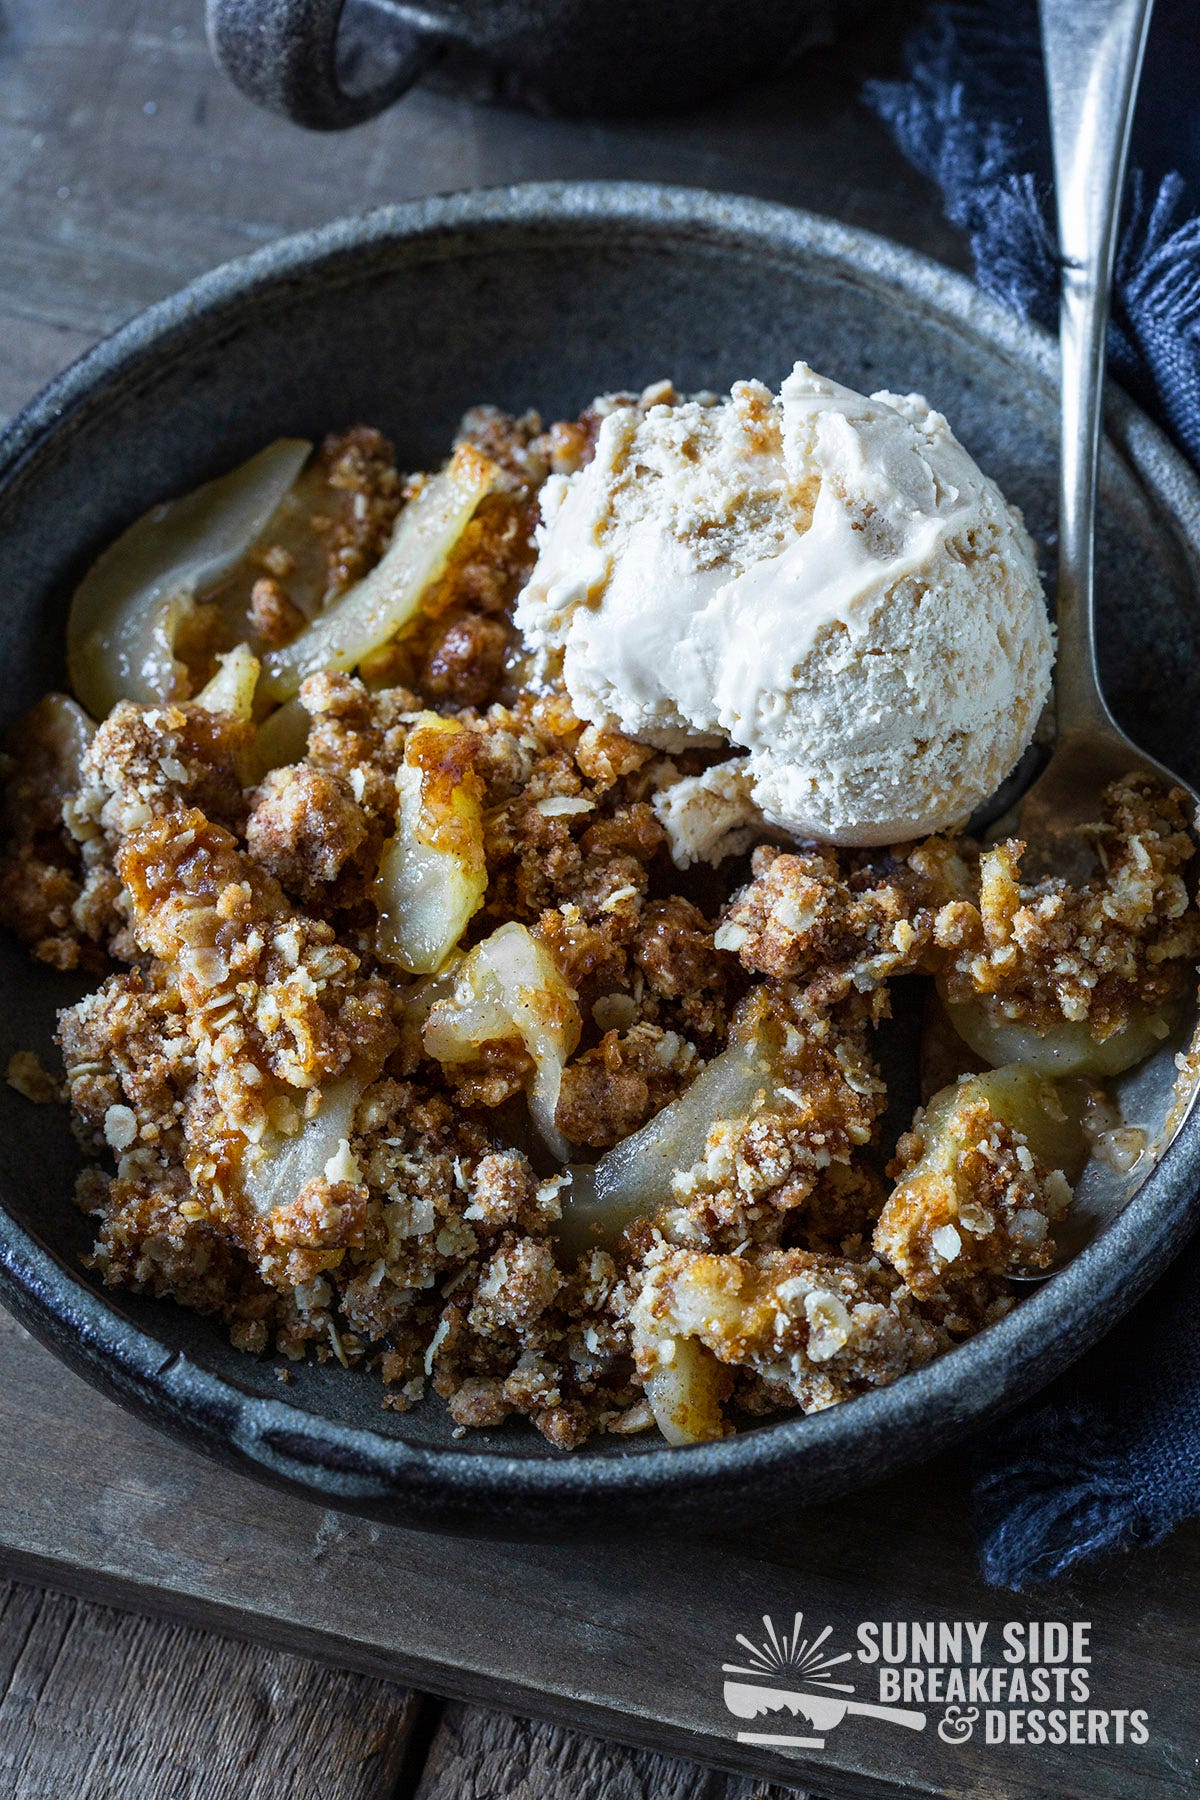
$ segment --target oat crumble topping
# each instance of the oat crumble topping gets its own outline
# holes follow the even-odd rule
[[[1110,787],[1094,834],[1098,869],[1081,885],[1021,879],[1022,845],[941,838],[871,852],[762,842],[709,868],[677,868],[657,797],[705,772],[703,751],[670,757],[576,719],[555,672],[525,668],[510,613],[529,566],[539,484],[589,457],[599,414],[550,426],[477,407],[462,430],[496,474],[409,627],[347,668],[308,673],[289,705],[293,753],[269,767],[261,713],[213,705],[218,656],[241,636],[256,658],[289,644],[379,562],[397,522],[438,477],[403,479],[382,436],[361,426],[328,441],[303,474],[277,524],[176,642],[188,678],[152,706],[125,700],[98,723],[62,695],[47,696],[13,734],[3,804],[2,919],[43,962],[96,977],[94,991],[60,1013],[58,1034],[74,1128],[90,1159],[77,1199],[97,1222],[93,1266],[103,1281],[217,1315],[243,1350],[372,1366],[400,1411],[433,1388],[461,1430],[525,1418],[564,1451],[598,1432],[660,1428],[677,1442],[726,1433],[739,1418],[826,1407],[898,1378],[1004,1314],[1013,1276],[1049,1266],[1070,1180],[1003,1084],[990,1088],[964,1046],[897,1145],[880,1143],[887,1095],[878,1050],[897,980],[920,975],[954,1009],[1037,1034],[1082,1024],[1097,1042],[1179,1007],[1200,954],[1190,838],[1182,798],[1133,779]],[[616,1225],[567,1228],[593,1163],[598,1193],[634,1134],[652,1132]],[[696,1078],[748,1043],[768,1072],[707,1118],[685,1111]],[[406,817],[420,854],[401,851],[394,902],[407,966],[380,933],[381,869]],[[465,920],[448,954],[408,954],[450,893]],[[31,1100],[54,1098],[58,1081],[24,1054],[7,1076]],[[534,1095],[547,1096],[567,1164],[538,1125]]]

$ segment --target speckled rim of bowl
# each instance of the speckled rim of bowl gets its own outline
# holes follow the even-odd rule
[[[862,1485],[948,1444],[1040,1387],[1086,1350],[1134,1303],[1177,1252],[1200,1214],[1200,1119],[1193,1116],[1115,1224],[1077,1260],[987,1331],[889,1387],[813,1416],[791,1415],[713,1444],[624,1455],[527,1457],[417,1446],[381,1432],[331,1421],[283,1401],[256,1397],[165,1345],[118,1313],[0,1207],[0,1297],[39,1339],[110,1396],[215,1457],[325,1503],[410,1525],[503,1535],[566,1533],[625,1523],[751,1517]],[[563,242],[600,231],[611,241],[663,236],[763,256],[804,254],[877,284],[882,293],[961,323],[1043,380],[1053,379],[1056,353],[1049,335],[1019,322],[958,275],[883,238],[786,207],[707,192],[629,183],[567,183],[475,191],[388,207],[299,234],[216,269],[138,316],[83,356],[27,406],[0,438],[0,486],[39,455],[53,456],[81,412],[182,354],[201,325],[232,326],[278,285],[351,281],[401,243],[442,241],[450,256],[459,237],[500,243],[507,231]],[[1110,393],[1107,432],[1185,542],[1200,550],[1200,483],[1162,434],[1118,391]]]

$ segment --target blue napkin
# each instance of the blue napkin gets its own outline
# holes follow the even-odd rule
[[[992,1583],[1019,1589],[1050,1578],[1095,1555],[1159,1541],[1183,1519],[1200,1514],[1200,1255],[1193,1244],[1145,1301],[1079,1367],[974,1449],[976,1513],[983,1573]],[[907,46],[907,81],[868,83],[865,98],[888,124],[907,157],[940,186],[949,218],[968,233],[980,285],[1022,315],[1055,328],[1058,291],[1047,119],[1035,0],[955,0],[932,6]],[[1116,275],[1108,360],[1114,374],[1195,463],[1200,464],[1200,0],[1159,0],[1149,42]]]

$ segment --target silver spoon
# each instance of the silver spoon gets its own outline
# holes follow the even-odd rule
[[[1058,649],[1055,675],[1056,748],[1047,767],[1016,808],[1017,829],[1044,872],[1071,873],[1083,847],[1076,828],[1097,818],[1099,793],[1106,783],[1127,773],[1145,773],[1171,786],[1187,787],[1179,777],[1139,750],[1116,725],[1099,687],[1095,646],[1094,591],[1094,538],[1107,325],[1121,201],[1133,114],[1153,0],[1040,0],[1039,8],[1048,88],[1062,274],[1060,313],[1061,411],[1057,613]]]
[[[1024,865],[1034,873],[1077,876],[1094,868],[1094,853],[1078,828],[1098,818],[1101,789],[1112,779],[1139,772],[1187,792],[1194,812],[1200,797],[1174,773],[1138,749],[1116,724],[1100,690],[1095,650],[1094,541],[1106,337],[1120,208],[1133,115],[1153,0],[1038,0],[1050,111],[1062,276],[1060,312],[1061,414],[1057,611],[1058,645],[1055,679],[1056,746],[1048,765],[1005,822],[1028,846]],[[1130,1081],[1136,1106],[1149,1126],[1152,1152],[1160,1152],[1182,1124],[1195,1094],[1176,1098],[1174,1058],[1162,1054]],[[1071,1258],[1122,1209],[1153,1164],[1149,1153],[1129,1178],[1098,1179],[1059,1235],[1058,1267]]]

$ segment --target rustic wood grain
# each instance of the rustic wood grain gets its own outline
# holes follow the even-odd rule
[[[200,1630],[142,1617],[24,1584],[0,1581],[0,1790],[8,1800],[42,1800],[72,1791],[113,1800],[317,1800],[450,1800],[807,1800],[800,1790],[724,1775],[691,1762],[616,1745],[574,1731],[451,1702],[444,1709],[387,1681],[342,1671]],[[428,1746],[413,1739],[423,1715],[441,1712],[430,1724]]]
[[[962,1470],[946,1460],[871,1494],[803,1513],[786,1532],[725,1541],[550,1547],[452,1543],[337,1516],[201,1462],[89,1392],[0,1313],[0,1567],[190,1623],[155,1624],[15,1586],[0,1596],[0,1794],[228,1799],[391,1794],[450,1800],[771,1800],[800,1790],[757,1782],[808,1780],[826,1796],[944,1795],[969,1800],[1167,1800],[1199,1792],[1200,1651],[1194,1629],[1200,1530],[1024,1601],[986,1591],[975,1572]],[[425,90],[354,134],[306,137],[253,109],[213,71],[204,43],[199,0],[0,0],[0,415],[103,332],[215,262],[345,211],[478,182],[595,177],[670,180],[788,200],[888,234],[962,267],[963,243],[855,97],[854,58],[827,56],[692,114],[611,125],[539,121]],[[856,1720],[807,1763],[734,1744],[720,1702],[719,1664],[733,1632],[799,1606],[846,1639],[860,1618],[1090,1618],[1094,1629],[1097,1704],[1146,1706],[1153,1732],[1144,1750],[1046,1751],[950,1745]],[[403,1698],[397,1679],[559,1720],[533,1725],[455,1703],[445,1708],[421,1766],[430,1721]],[[728,1777],[677,1759],[680,1752],[758,1774]],[[564,1721],[644,1746],[628,1751],[563,1728]],[[238,1646],[197,1627],[240,1633],[266,1647]],[[288,1652],[320,1656],[341,1672],[318,1669]]]
[[[0,1792],[9,1800],[44,1800],[77,1794],[88,1800],[309,1800],[388,1800],[394,1792],[420,1702],[389,1681],[337,1670],[181,1626],[162,1624],[21,1585],[0,1584]]]
[[[96,1396],[0,1313],[0,1570],[145,1612],[163,1614],[408,1685],[529,1715],[846,1800],[938,1795],[954,1800],[1173,1800],[1200,1792],[1200,1648],[1195,1629],[1195,1595],[1200,1589],[1200,1527],[1185,1527],[1166,1543],[1024,1598],[988,1591],[976,1574],[963,1471],[947,1458],[870,1492],[798,1514],[785,1530],[703,1538],[580,1545],[503,1545],[437,1538],[330,1512],[206,1463]],[[738,1631],[758,1631],[762,1612],[788,1617],[796,1607],[850,1648],[860,1619],[980,1620],[1088,1619],[1094,1648],[1093,1705],[1146,1707],[1152,1730],[1146,1746],[1040,1749],[972,1742],[957,1745],[862,1718],[846,1722],[818,1756],[737,1744],[721,1699],[721,1671]]]
[[[680,1759],[618,1746],[552,1725],[503,1715],[482,1708],[451,1704],[443,1711],[414,1800],[558,1800],[691,1800],[813,1800],[805,1791],[721,1773]]]

